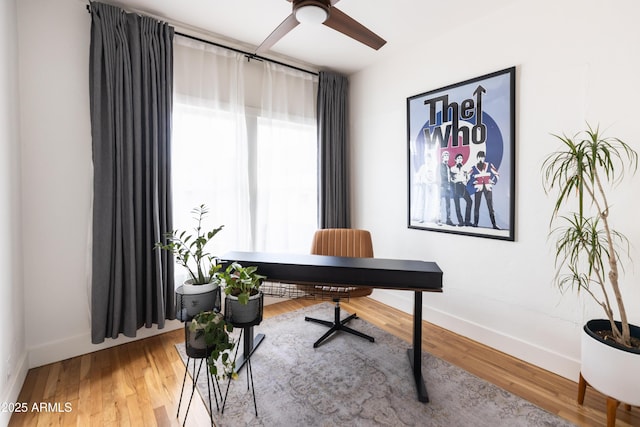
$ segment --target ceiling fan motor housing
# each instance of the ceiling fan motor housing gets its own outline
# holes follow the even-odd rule
[[[331,6],[330,0],[293,0],[292,5],[293,14],[296,15],[297,10],[309,6],[322,9],[325,13],[328,19],[330,13],[329,10]]]

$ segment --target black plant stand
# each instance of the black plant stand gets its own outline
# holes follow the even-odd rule
[[[251,363],[251,357],[253,353],[265,338],[265,334],[258,334],[254,338],[253,327],[261,323],[263,317],[264,299],[264,295],[261,294],[259,300],[259,307],[257,316],[253,321],[240,323],[234,321],[230,313],[228,302],[225,303],[225,313],[228,314],[227,320],[231,322],[235,328],[241,328],[238,344],[236,346],[234,357],[236,372],[240,371],[245,364],[247,367],[247,389],[252,391],[255,412],[256,418],[258,415],[253,377],[253,373]],[[229,389],[231,382],[231,377],[228,382],[222,406],[221,412],[224,413]],[[243,344],[243,355],[238,355],[241,340]]]
[[[255,414],[257,418],[258,415],[257,406],[253,377],[253,373],[251,363],[251,353],[248,353],[248,357],[246,354],[242,363],[247,365],[247,390],[251,390],[253,398]],[[231,384],[231,378],[229,378],[223,402],[222,403],[222,408],[221,413],[224,413],[224,409],[225,407],[229,389]],[[239,339],[243,336],[247,336],[246,329],[242,328]],[[238,345],[235,352],[234,358],[237,362],[237,356],[239,345]]]
[[[196,382],[204,363],[206,369],[209,404],[209,410],[211,425],[214,426],[212,407],[211,388],[213,388],[217,410],[220,410],[218,396],[222,397],[220,386],[217,379],[210,374],[207,360],[213,349],[209,348],[197,348],[192,346],[189,339],[191,332],[189,329],[189,323],[195,315],[203,311],[215,310],[220,311],[221,307],[221,289],[218,287],[208,292],[197,294],[190,294],[184,293],[182,285],[175,290],[176,298],[176,317],[185,323],[185,347],[187,355],[187,360],[185,364],[185,370],[180,398],[176,415],[178,419],[190,362],[193,362],[192,385],[191,393],[184,418],[183,427],[185,424],[196,387]]]
[[[192,387],[191,393],[183,421],[185,427],[188,414],[197,385],[197,379],[204,363],[206,372],[209,404],[209,411],[211,426],[214,426],[211,393],[211,389],[213,389],[217,410],[220,411],[219,402],[219,397],[222,398],[222,395],[219,383],[216,377],[212,376],[209,370],[208,359],[214,348],[197,348],[190,345],[190,334],[194,333],[189,330],[189,323],[185,323],[185,345],[187,356],[187,361],[185,365],[185,372],[176,417],[179,418],[180,408],[182,401],[190,361],[193,360]],[[196,371],[196,363],[198,366]]]

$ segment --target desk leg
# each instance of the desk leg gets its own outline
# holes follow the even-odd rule
[[[413,343],[413,349],[408,349],[408,355],[410,363],[412,367],[414,379],[416,386],[418,398],[419,402],[429,402],[428,396],[421,369],[422,351],[421,352],[422,332],[422,291],[415,291],[414,300],[414,320]]]
[[[236,362],[236,372],[239,372],[255,350],[262,342],[265,337],[265,335],[261,333],[257,334],[254,339],[253,326],[244,328],[243,337],[243,354],[237,357]]]

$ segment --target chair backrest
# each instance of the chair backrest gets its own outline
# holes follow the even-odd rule
[[[373,257],[373,249],[371,236],[369,231],[358,229],[341,229],[325,229],[317,230],[314,235],[311,251],[312,254],[319,255],[341,256],[348,257],[360,257],[364,258]]]

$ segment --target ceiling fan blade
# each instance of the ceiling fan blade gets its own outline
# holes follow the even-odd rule
[[[323,24],[350,37],[376,50],[380,49],[386,42],[386,41],[335,7],[331,7],[329,17]]]
[[[267,51],[285,35],[297,26],[299,23],[293,14],[290,14],[269,36],[265,39],[257,49],[255,53],[261,53]]]

